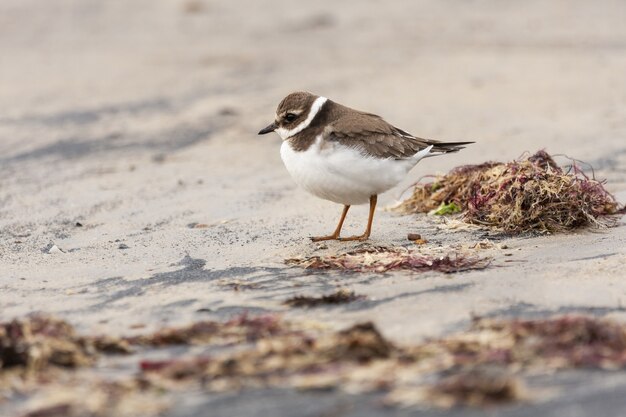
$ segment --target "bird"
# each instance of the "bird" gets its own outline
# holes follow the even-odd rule
[[[317,197],[343,205],[343,210],[338,225],[331,235],[311,237],[314,242],[331,240],[348,241],[364,241],[370,238],[378,195],[397,185],[419,161],[426,157],[459,151],[472,142],[444,142],[420,138],[390,124],[378,115],[349,108],[325,97],[301,90],[289,94],[280,101],[272,123],[259,131],[259,136],[275,131],[282,139],[280,153],[286,169],[297,184]],[[360,236],[340,237],[343,224],[349,209],[353,205],[369,203],[369,215],[365,232]]]

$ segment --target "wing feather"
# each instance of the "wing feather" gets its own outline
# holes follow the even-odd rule
[[[354,111],[342,116],[324,129],[324,140],[335,141],[343,145],[357,149],[364,154],[374,157],[402,159],[412,157],[418,152],[432,145],[432,151],[442,153],[455,152],[463,148],[463,146],[474,142],[444,142],[416,137],[407,132],[388,123],[379,116],[373,114]]]

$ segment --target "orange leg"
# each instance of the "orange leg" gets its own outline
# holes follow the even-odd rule
[[[339,238],[339,240],[344,241],[356,241],[354,240],[364,241],[368,239],[371,233],[372,226],[374,214],[377,202],[377,197],[378,196],[374,195],[370,197],[370,208],[368,222],[366,230],[363,235],[357,236],[353,236],[345,238]]]
[[[350,207],[349,205],[344,205],[343,211],[341,217],[337,226],[335,230],[332,235],[327,236],[311,237],[311,240],[314,242],[329,240],[335,240],[339,239],[339,236],[345,219],[347,214]]]

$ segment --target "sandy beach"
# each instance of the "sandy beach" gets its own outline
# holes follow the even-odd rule
[[[238,314],[277,313],[289,320],[316,320],[336,329],[371,320],[388,340],[409,345],[466,327],[473,317],[544,317],[571,312],[626,321],[626,230],[623,219],[617,228],[541,236],[506,237],[486,230],[441,228],[441,219],[423,215],[402,216],[382,209],[376,213],[372,245],[407,245],[407,233],[420,233],[432,246],[469,245],[491,239],[492,268],[455,274],[394,272],[383,274],[310,273],[284,264],[285,259],[330,253],[358,247],[359,243],[312,244],[307,237],[332,231],[342,207],[316,198],[296,187],[279,158],[280,137],[255,134],[273,120],[276,103],[291,90],[307,90],[379,115],[416,135],[448,141],[473,139],[477,143],[458,153],[422,161],[399,186],[379,197],[381,207],[394,205],[421,176],[443,173],[458,165],[509,160],[539,150],[588,162],[622,203],[626,203],[626,4],[619,1],[585,2],[439,1],[385,2],[186,1],[4,0],[0,6],[0,311],[3,321],[40,311],[59,316],[87,334],[129,335],[209,319],[226,320]],[[176,397],[166,416],[247,416],[484,415],[479,411],[381,408],[374,396],[267,389],[233,394],[208,395],[196,392]],[[529,404],[492,409],[492,416],[621,416],[626,403],[626,371],[574,371],[554,377],[537,375],[529,384],[548,393]],[[292,310],[281,303],[291,295],[323,295],[344,287],[368,298],[348,305]],[[367,207],[359,206],[349,212],[346,233],[360,233],[367,219]],[[20,404],[0,402],[0,414],[24,415]]]

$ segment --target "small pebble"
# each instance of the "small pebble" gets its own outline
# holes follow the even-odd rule
[[[209,225],[204,223],[200,223],[195,222],[191,223],[190,223],[186,226],[189,228],[196,229],[205,228],[209,227]]]
[[[218,114],[222,116],[230,116],[237,115],[238,113],[236,109],[231,107],[223,107],[219,112]]]
[[[410,233],[407,235],[407,239],[413,241],[417,240],[421,240],[422,239],[420,234],[414,233]]]
[[[157,154],[153,155],[152,160],[153,162],[157,163],[161,163],[165,162],[166,158],[166,155],[162,153]]]
[[[49,254],[54,254],[63,253],[63,252],[57,245],[53,245],[48,251]]]
[[[118,248],[119,249],[127,249],[131,248],[127,245],[123,243],[119,245]]]

